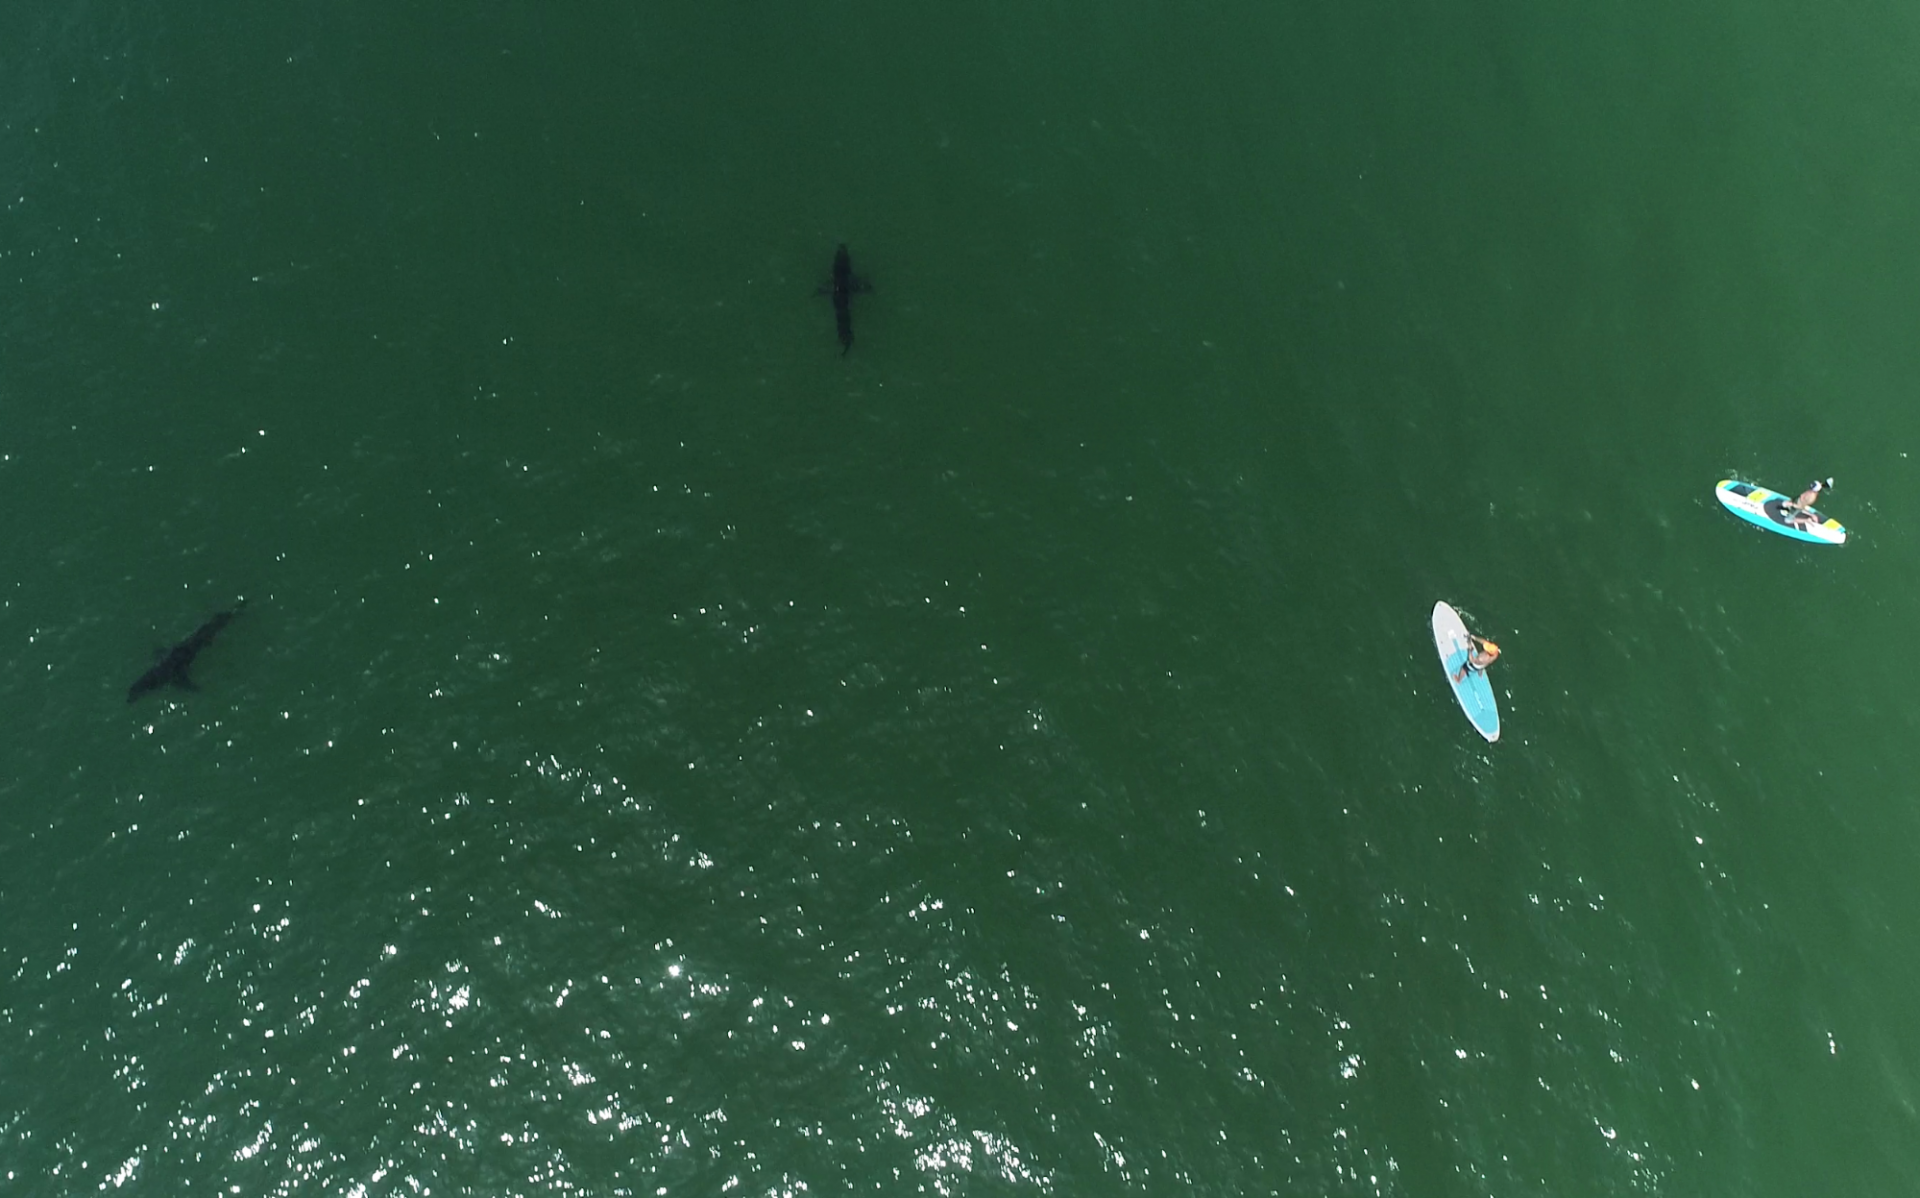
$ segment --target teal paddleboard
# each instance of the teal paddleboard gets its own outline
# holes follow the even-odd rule
[[[1494,692],[1484,671],[1468,669],[1457,682],[1454,677],[1466,663],[1471,644],[1466,627],[1457,612],[1445,602],[1437,602],[1432,613],[1432,628],[1439,657],[1454,695],[1473,726],[1489,742],[1496,742],[1501,728]]]
[[[1717,483],[1715,496],[1730,512],[1749,523],[1790,538],[1816,544],[1841,545],[1847,538],[1846,529],[1836,521],[1825,517],[1812,508],[1797,513],[1786,510],[1792,498],[1757,485],[1729,479]]]

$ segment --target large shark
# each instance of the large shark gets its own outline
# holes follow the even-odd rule
[[[853,273],[848,247],[843,243],[838,246],[832,265],[832,281],[830,287],[821,289],[815,294],[830,294],[834,310],[839,340],[843,347],[843,357],[850,349],[854,341],[850,303],[852,294],[871,291],[870,284]]]
[[[169,685],[187,690],[197,689],[187,672],[194,659],[234,617],[244,604],[244,600],[235,609],[218,613],[208,620],[186,639],[176,644],[150,669],[133,684],[128,693],[128,702],[133,703],[146,693]]]

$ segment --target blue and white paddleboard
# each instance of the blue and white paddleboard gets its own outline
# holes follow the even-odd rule
[[[1810,508],[1798,520],[1782,506],[1791,502],[1791,498],[1756,485],[1735,480],[1723,480],[1716,485],[1715,494],[1721,504],[1738,517],[1752,524],[1794,539],[1819,544],[1839,545],[1845,542],[1847,534],[1843,526]]]
[[[1499,717],[1494,692],[1484,671],[1468,669],[1461,680],[1455,682],[1454,677],[1466,663],[1471,643],[1465,625],[1455,610],[1445,602],[1437,602],[1431,620],[1436,645],[1441,663],[1458,702],[1477,731],[1489,742],[1496,742],[1499,736]]]

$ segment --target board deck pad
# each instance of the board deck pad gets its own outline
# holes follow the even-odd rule
[[[1499,740],[1500,722],[1494,691],[1484,671],[1468,670],[1459,682],[1453,678],[1466,663],[1471,643],[1464,622],[1451,606],[1443,601],[1435,604],[1431,620],[1436,648],[1448,681],[1459,704],[1477,731],[1490,743]]]

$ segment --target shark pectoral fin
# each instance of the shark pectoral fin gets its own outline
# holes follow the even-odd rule
[[[871,293],[873,289],[871,282],[865,278],[856,277],[852,282],[851,290],[857,293]]]
[[[169,678],[169,684],[176,688],[189,691],[195,691],[199,689],[185,671],[179,671]]]

